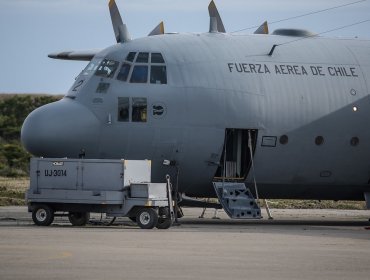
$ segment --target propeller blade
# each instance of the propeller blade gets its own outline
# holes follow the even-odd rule
[[[123,23],[120,13],[115,2],[115,0],[110,0],[109,3],[109,7],[113,28],[114,32],[117,42],[118,43],[127,42],[131,40],[131,38],[127,28],[126,24]]]
[[[148,35],[149,36],[159,35],[163,35],[165,33],[164,30],[164,25],[163,21],[159,23]]]
[[[216,6],[213,0],[212,0],[209,5],[208,8],[210,19],[210,25],[209,32],[213,33],[217,32],[224,33],[226,32],[221,18],[218,11]]]
[[[52,53],[48,55],[49,58],[58,59],[69,60],[86,61],[90,61],[97,53],[101,51],[102,50],[84,50],[80,51],[67,51]]]
[[[267,21],[266,21],[253,33],[256,34],[269,34],[269,30]]]

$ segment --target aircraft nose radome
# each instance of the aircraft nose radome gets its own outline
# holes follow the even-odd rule
[[[36,156],[51,157],[78,157],[81,149],[85,149],[87,156],[94,156],[98,151],[98,136],[100,128],[100,123],[94,114],[84,106],[72,100],[62,99],[60,101],[48,104],[33,111],[26,119],[23,124],[21,132],[21,140],[24,147],[32,154]]]

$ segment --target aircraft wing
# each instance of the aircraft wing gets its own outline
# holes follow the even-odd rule
[[[66,51],[54,53],[49,54],[48,56],[49,58],[58,59],[69,60],[86,61],[90,61],[100,50],[94,49],[96,50],[92,50],[72,51]]]

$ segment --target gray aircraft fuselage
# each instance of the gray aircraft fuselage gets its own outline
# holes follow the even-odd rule
[[[364,192],[370,192],[370,133],[368,129],[370,118],[370,41],[357,39],[351,40],[316,37],[299,40],[295,37],[272,35],[233,35],[221,33],[206,33],[202,34],[168,34],[146,37],[110,47],[97,54],[91,62],[98,62],[105,58],[120,63],[112,77],[104,77],[82,71],[63,100],[38,108],[27,117],[22,128],[22,141],[27,150],[36,156],[49,157],[78,157],[84,150],[85,158],[152,159],[152,181],[164,181],[166,173],[175,174],[175,167],[161,165],[164,159],[173,160],[179,165],[179,190],[189,196],[206,197],[215,196],[212,183],[217,175],[217,170],[229,164],[236,167],[227,180],[243,181],[250,185],[255,174],[260,197],[267,198],[345,199],[364,200]],[[130,52],[159,53],[163,56],[167,80],[165,84],[130,82],[131,68],[127,81],[117,80],[118,71]],[[225,131],[254,131],[254,174],[249,163],[246,136],[234,136],[234,145],[230,146],[236,156],[228,162],[222,156],[225,149]],[[140,112],[146,121],[134,121],[133,103],[146,99],[146,110]],[[119,103],[128,99],[128,121],[120,121]],[[245,156],[245,173],[241,174],[240,167]],[[274,44],[279,44],[271,55],[267,55]]]

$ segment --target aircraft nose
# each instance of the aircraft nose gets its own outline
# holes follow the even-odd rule
[[[51,157],[78,157],[82,149],[84,149],[87,157],[96,157],[98,152],[98,136],[100,128],[100,124],[97,118],[89,109],[75,101],[65,98],[59,101],[45,105],[33,111],[24,121],[21,132],[21,140],[24,147],[32,154],[36,156]]]

